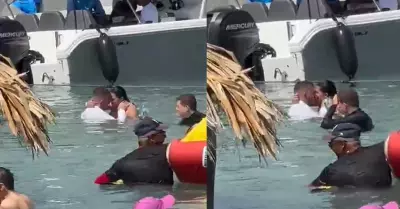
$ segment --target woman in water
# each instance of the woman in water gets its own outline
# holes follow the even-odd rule
[[[334,82],[333,82],[329,80],[325,80],[324,82],[320,82],[316,84],[316,95],[322,102],[322,103],[319,108],[319,114],[321,117],[325,116],[326,113],[329,108],[334,102],[334,97],[336,96],[337,92],[336,86],[335,86]]]
[[[111,92],[112,100],[111,105],[115,111],[111,112],[111,115],[116,118],[121,122],[125,122],[126,119],[134,120],[138,119],[137,108],[135,104],[131,103],[124,88],[120,86],[116,86],[109,92]]]

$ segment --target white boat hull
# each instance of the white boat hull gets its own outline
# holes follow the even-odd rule
[[[193,20],[153,24],[116,27],[104,32],[110,36],[116,45],[120,72],[117,83],[123,85],[189,85],[193,86],[204,85],[206,74],[206,56],[205,52],[206,46],[206,19]],[[44,64],[32,64],[32,70],[35,84],[70,85],[103,85],[108,83],[103,77],[96,50],[99,33],[95,30],[79,31],[39,32],[29,32],[31,48],[43,54],[46,60]],[[57,33],[61,43],[57,48]]]
[[[257,24],[260,30],[260,38],[261,42],[269,44],[277,51],[277,58],[265,58],[262,62],[266,81],[295,81],[296,79],[319,80],[329,79],[339,81],[348,79],[341,71],[336,57],[334,43],[332,37],[332,31],[336,24],[330,19],[321,19],[317,21],[313,20],[304,20],[272,22],[261,23]],[[400,24],[400,11],[391,11],[350,16],[341,21],[348,25],[355,35],[355,41],[359,67],[354,80],[400,80],[400,71],[398,70],[399,60],[397,51],[400,47],[400,42],[398,36],[400,28],[395,25]],[[277,68],[288,74],[287,78],[282,78],[279,74],[274,78],[275,68]],[[292,29],[294,33],[293,37],[287,37]],[[288,22],[291,27],[288,27]]]

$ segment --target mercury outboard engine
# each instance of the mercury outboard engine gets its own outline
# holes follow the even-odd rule
[[[43,63],[44,59],[42,55],[38,52],[30,50],[29,42],[29,38],[25,29],[22,24],[17,21],[5,18],[0,18],[0,54],[9,58],[12,62],[16,68],[19,74],[26,73],[22,78],[29,84],[33,84],[33,76],[31,70],[31,64],[38,60]]]
[[[236,57],[243,68],[247,68],[254,67],[252,71],[248,74],[253,81],[264,81],[264,71],[260,60],[265,56],[265,51],[259,42],[259,38],[258,29],[254,20],[248,12],[240,10],[224,8],[226,9],[213,10],[207,14],[208,36],[208,43],[222,47],[233,52]]]

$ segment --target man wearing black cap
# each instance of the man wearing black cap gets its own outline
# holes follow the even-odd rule
[[[386,160],[384,152],[384,142],[379,143],[371,146],[365,147],[360,146],[360,140],[361,128],[357,125],[349,123],[344,123],[336,125],[330,134],[326,138],[332,151],[337,155],[337,160],[325,167],[319,176],[312,182],[310,186],[315,187],[325,186],[348,187],[390,187],[392,181],[390,168]]]
[[[332,105],[328,110],[323,119],[321,123],[321,127],[325,129],[330,129],[339,124],[344,123],[351,123],[356,124],[360,127],[362,132],[367,131],[371,131],[374,127],[372,120],[359,106],[359,99],[358,95],[356,91],[352,89],[348,89],[344,90],[340,90],[337,95],[337,103]],[[335,118],[333,117],[336,111],[345,116],[342,118]]]
[[[167,160],[166,151],[168,144],[164,144],[166,133],[167,125],[150,118],[144,118],[135,125],[134,132],[138,137],[139,148],[133,151],[115,162],[110,169],[100,176],[95,181],[96,184],[107,184],[122,180],[124,184],[145,183],[168,184],[173,184],[173,172]]]

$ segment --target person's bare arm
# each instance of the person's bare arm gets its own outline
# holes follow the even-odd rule
[[[136,119],[138,118],[137,107],[133,104],[132,104],[128,106],[126,113],[128,118],[132,119]]]
[[[21,196],[21,200],[19,202],[19,209],[34,209],[34,204],[28,197],[24,195],[19,195]]]

